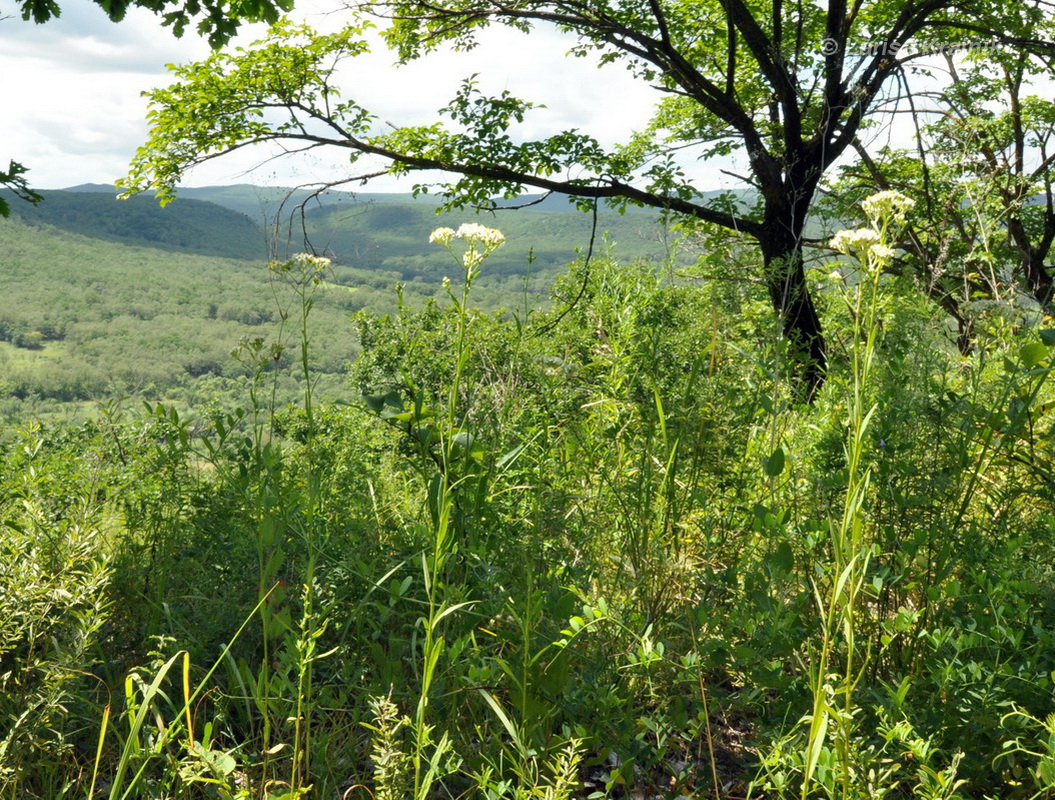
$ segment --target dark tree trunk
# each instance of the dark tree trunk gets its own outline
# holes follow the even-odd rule
[[[1044,264],[1044,259],[1038,254],[1034,248],[1029,248],[1028,252],[1022,253],[1022,259],[1027,282],[1033,298],[1039,303],[1046,313],[1051,314],[1055,308],[1055,284],[1051,275]]]
[[[1045,228],[1039,242],[1035,245],[1020,218],[1013,216],[1008,220],[1008,233],[1013,248],[1017,251],[1029,292],[1049,315],[1055,308],[1055,283],[1044,262],[1051,248],[1052,242],[1055,237],[1055,216],[1052,212],[1049,198],[1049,206],[1045,216]]]
[[[805,211],[797,212],[783,203],[767,203],[762,234],[758,239],[763,258],[766,285],[772,305],[779,318],[793,364],[795,382],[800,396],[811,402],[825,381],[827,364],[826,347],[821,322],[806,281],[802,243],[802,237],[805,224]],[[804,210],[809,205],[800,201],[801,206]]]

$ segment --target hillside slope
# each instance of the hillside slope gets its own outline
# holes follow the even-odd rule
[[[284,256],[301,251],[323,252],[342,264],[365,269],[394,271],[405,280],[441,281],[450,267],[436,256],[436,247],[428,243],[429,232],[441,225],[455,227],[469,220],[504,230],[508,244],[491,258],[487,272],[492,276],[552,275],[588,250],[591,238],[595,240],[595,252],[610,250],[623,261],[641,258],[662,261],[671,255],[671,234],[654,210],[630,209],[624,215],[610,209],[599,210],[595,232],[592,216],[573,208],[565,197],[523,197],[522,202],[536,204],[490,213],[467,210],[437,215],[438,198],[401,193],[358,193],[331,191],[309,200],[308,190],[246,185],[182,188],[176,201],[161,211],[149,194],[131,198],[125,220],[116,224],[112,187],[91,184],[49,194],[47,205],[85,209],[99,203],[99,230],[94,233],[85,213],[79,216],[76,228],[67,222],[51,224],[107,239],[115,226],[126,234],[140,224],[156,229],[157,219],[166,218],[172,230],[193,230],[201,243],[201,252],[229,257],[242,257],[244,250],[222,241],[224,224],[217,216],[218,230],[202,224],[192,215],[203,201],[244,216],[242,222],[252,222],[259,231],[270,231],[271,252]],[[129,243],[180,249],[180,236],[120,239]],[[141,212],[144,203],[154,207],[151,214]],[[229,250],[221,250],[215,242],[221,241]],[[265,234],[257,232],[260,243]]]
[[[0,219],[0,399],[82,401],[126,395],[157,399],[199,391],[198,379],[233,379],[245,373],[246,366],[230,356],[244,339],[278,340],[288,338],[290,326],[282,321],[292,301],[288,287],[276,282],[262,260],[225,259],[103,241],[38,223]],[[381,276],[378,285],[365,283],[376,276],[337,270],[334,276],[347,286],[325,285],[316,298],[312,321],[318,336],[314,360],[320,372],[338,376],[355,353],[354,330],[348,314],[374,301],[390,299],[392,276]]]
[[[112,192],[41,191],[44,201],[36,205],[19,201],[11,203],[12,213],[29,225],[47,225],[93,238],[130,245],[157,248],[171,251],[248,260],[263,260],[267,253],[265,235],[260,227],[245,215],[212,203],[198,200],[181,199],[163,209],[151,197],[139,196],[119,201]],[[3,194],[10,199],[11,192]]]

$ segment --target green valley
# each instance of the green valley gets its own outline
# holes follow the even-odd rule
[[[307,203],[302,226],[295,207],[305,196],[274,190],[246,186],[191,190],[164,209],[145,195],[121,202],[99,185],[45,193],[40,206],[13,201],[14,217],[0,222],[0,415],[11,421],[41,414],[81,416],[99,403],[119,398],[166,400],[181,405],[229,397],[244,378],[247,366],[230,355],[243,342],[288,337],[282,323],[288,298],[277,292],[267,268],[268,252],[286,257],[311,247],[334,258],[327,289],[318,295],[313,322],[320,342],[314,363],[332,397],[342,394],[344,368],[358,350],[351,315],[360,310],[382,313],[395,310],[397,282],[408,306],[449,300],[441,285],[452,266],[428,243],[428,232],[439,225],[455,225],[472,215],[435,215],[434,204],[408,196],[331,194],[322,205]],[[492,260],[473,294],[479,308],[506,309],[521,314],[547,304],[549,283],[591,240],[590,217],[572,209],[558,210],[500,211],[510,241]],[[605,215],[615,234],[597,236],[596,252],[611,247],[629,257],[660,257],[670,246],[655,214],[633,213]],[[281,398],[296,397],[296,384],[286,375]],[[278,246],[274,230],[284,230],[284,241]],[[272,222],[284,210],[285,227]]]

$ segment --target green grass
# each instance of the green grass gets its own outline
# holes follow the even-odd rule
[[[7,250],[34,258],[59,311],[64,280],[98,312],[121,306],[100,275],[145,276],[155,314],[111,314],[109,328],[76,321],[38,352],[5,344],[2,352],[21,369],[51,369],[76,352],[88,359],[164,359],[205,330],[220,338],[231,326],[287,331],[288,370],[272,373],[268,345],[242,349],[242,372],[200,376],[181,388],[181,404],[102,403],[90,420],[63,423],[8,425],[0,442],[0,603],[0,796],[173,798],[463,798],[467,800],[568,800],[572,797],[1043,800],[1055,792],[1052,676],[1055,672],[1054,331],[1034,328],[1019,307],[992,307],[978,321],[974,352],[960,356],[943,318],[907,280],[877,272],[857,281],[855,261],[844,259],[848,279],[817,292],[831,344],[830,379],[811,406],[799,403],[789,388],[764,287],[736,280],[670,282],[667,266],[599,257],[570,267],[555,280],[553,305],[516,316],[475,308],[493,259],[474,273],[434,245],[430,267],[453,275],[442,306],[416,295],[389,314],[346,315],[345,271],[326,281],[308,261],[274,269],[109,246],[107,267],[75,266],[100,246],[83,238],[15,225],[0,228]],[[215,294],[233,287],[248,309],[263,289],[289,316],[254,326],[199,313],[196,277]],[[348,371],[323,369],[336,336],[354,336],[360,349]],[[26,322],[48,309],[22,294]],[[53,274],[40,256],[58,241]],[[381,290],[361,280],[353,297]]]
[[[7,369],[24,369],[31,368],[37,364],[43,362],[62,360],[68,356],[67,348],[64,342],[54,341],[48,341],[38,348],[32,348],[18,347],[8,342],[0,342],[0,365]]]

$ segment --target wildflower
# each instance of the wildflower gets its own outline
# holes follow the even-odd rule
[[[447,246],[457,234],[454,230],[448,227],[439,227],[432,232],[429,238],[429,243],[439,243],[442,245]]]
[[[482,254],[473,248],[471,248],[463,254],[463,265],[467,273],[474,273],[484,259],[484,254]]]
[[[449,291],[451,284],[451,279],[446,275],[442,280],[442,286],[445,291]]]
[[[832,283],[839,284],[843,282],[844,280],[842,273],[836,270],[829,274],[828,278]]]
[[[895,250],[887,245],[879,244],[875,244],[870,248],[871,255],[875,258],[882,261],[890,261],[896,254]]]
[[[881,220],[891,220],[903,224],[907,212],[914,207],[916,201],[898,192],[890,190],[886,190],[870,196],[862,202],[862,208],[871,221],[876,224]]]
[[[830,243],[833,248],[845,254],[859,254],[863,256],[874,246],[879,244],[879,233],[871,228],[862,228],[853,231],[847,230],[838,231],[833,237]]]
[[[278,274],[291,272],[295,267],[298,273],[305,274],[319,275],[327,270],[332,263],[330,259],[308,253],[299,253],[284,261],[274,261],[269,264],[269,269]]]
[[[306,267],[311,267],[317,270],[329,267],[331,263],[331,259],[307,253],[297,253],[293,259],[298,265]]]
[[[430,242],[440,243],[453,257],[458,258],[451,246],[453,239],[458,238],[465,240],[467,248],[460,258],[465,273],[467,287],[478,272],[483,261],[498,247],[504,243],[505,238],[501,231],[474,223],[464,223],[456,231],[447,227],[436,228],[430,236]]]
[[[506,239],[500,230],[488,227],[475,223],[464,223],[459,228],[456,235],[470,242],[478,242],[484,245],[488,249],[494,249],[501,245]]]

